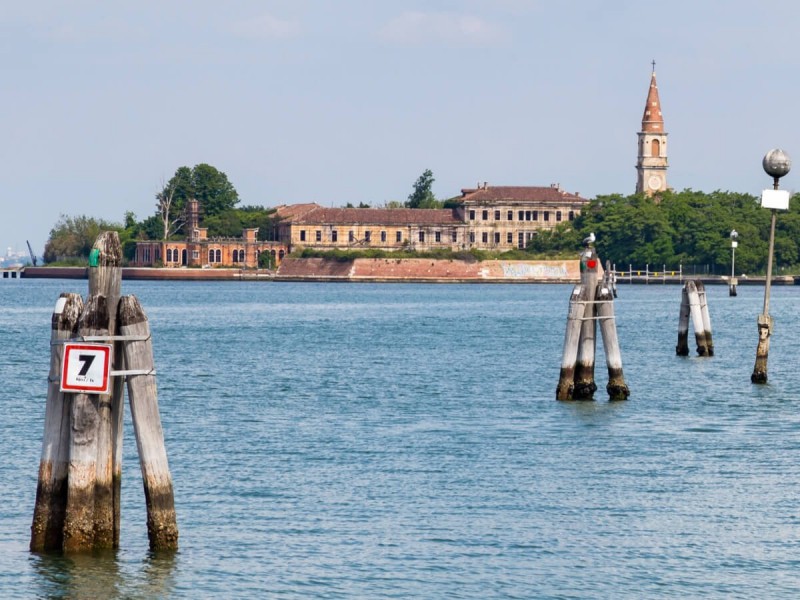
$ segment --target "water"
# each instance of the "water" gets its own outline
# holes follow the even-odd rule
[[[630,401],[606,402],[604,363],[599,359],[597,402],[560,404],[554,400],[570,286],[124,282],[123,293],[137,294],[152,323],[160,400],[181,536],[179,553],[153,556],[148,552],[143,494],[130,418],[126,415],[121,549],[116,553],[72,558],[32,555],[27,551],[43,425],[50,315],[60,291],[85,291],[85,281],[0,281],[1,386],[0,451],[0,597],[27,598],[639,598],[787,598],[800,590],[800,521],[796,490],[800,475],[799,289],[774,287],[771,311],[777,322],[769,360],[769,386],[750,385],[764,288],[741,286],[735,299],[720,285],[708,290],[717,357],[674,356],[680,295],[678,286],[622,286],[615,308]]]

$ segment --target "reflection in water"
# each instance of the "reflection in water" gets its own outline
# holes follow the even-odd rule
[[[628,409],[629,403],[616,401],[608,401],[608,397],[603,385],[598,382],[598,389],[595,393],[593,401],[586,401],[580,400],[563,402],[558,404],[559,408],[576,416],[581,423],[590,426],[602,424],[611,421],[621,413],[625,413]]]
[[[174,585],[173,573],[176,562],[176,552],[162,553],[150,553],[144,558],[136,572],[122,570],[116,551],[97,551],[90,553],[64,556],[60,554],[31,554],[31,564],[40,577],[36,580],[40,587],[38,596],[48,598],[91,599],[114,598],[158,598],[170,596]]]
[[[161,597],[161,598],[170,596],[175,584],[173,575],[177,560],[178,551],[161,551],[159,552],[148,552],[141,565],[141,578],[136,587],[136,595],[149,598]]]

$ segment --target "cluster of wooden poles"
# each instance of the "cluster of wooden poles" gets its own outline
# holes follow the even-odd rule
[[[676,355],[685,356],[689,354],[688,338],[689,322],[692,321],[698,356],[714,356],[714,349],[710,318],[705,288],[701,280],[689,280],[683,285],[679,319],[678,338],[676,349]]]
[[[140,461],[147,509],[147,527],[150,546],[153,550],[177,549],[178,535],[172,484],[158,407],[152,347],[148,320],[135,296],[120,297],[122,248],[116,232],[102,232],[95,242],[90,259],[88,296],[86,302],[76,293],[61,293],[52,317],[50,371],[43,440],[31,534],[30,549],[35,552],[82,552],[120,547],[120,497],[122,473],[124,390],[126,384]],[[71,341],[105,341],[114,344],[111,362],[112,385],[108,394],[61,392],[62,363],[64,343]]]
[[[629,395],[629,389],[625,383],[614,315],[614,288],[610,269],[602,270],[596,251],[591,245],[587,245],[580,258],[581,282],[574,287],[570,299],[559,381],[556,392],[556,400],[591,400],[597,388],[594,379],[597,323],[600,327],[608,371],[607,392],[610,400],[626,400]]]
[[[590,244],[580,257],[581,283],[574,287],[570,300],[559,382],[556,393],[557,400],[577,400],[592,399],[597,387],[594,381],[595,333],[595,323],[599,321],[605,350],[609,376],[607,391],[611,400],[625,400],[630,394],[624,380],[621,359],[614,320],[613,300],[616,296],[613,275],[607,267],[600,280],[600,261]],[[698,356],[714,356],[714,349],[711,324],[705,288],[701,280],[686,280],[682,289],[676,355],[689,356],[689,323],[693,326]],[[762,370],[766,372],[766,350],[761,350],[763,343],[768,348],[769,317],[759,316],[760,338],[756,366],[752,379],[756,382],[762,355],[764,356]],[[734,281],[729,295],[736,295]]]

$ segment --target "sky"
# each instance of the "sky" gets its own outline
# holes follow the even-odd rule
[[[417,178],[428,168],[434,173],[433,193],[447,199],[484,180],[491,185],[559,185],[588,198],[610,193],[631,194],[635,191],[637,142],[654,59],[669,147],[668,184],[675,189],[726,190],[756,194],[772,183],[760,167],[763,154],[777,146],[800,160],[800,123],[795,105],[800,94],[800,46],[794,41],[800,24],[800,3],[793,0],[673,0],[664,3],[633,0],[124,0],[6,0],[0,4],[0,181],[0,250],[24,251],[28,240],[40,256],[50,231],[62,216],[88,216],[121,223],[129,210],[141,220],[155,213],[155,195],[180,167],[208,163],[226,174],[245,205],[273,206],[314,201],[325,206],[406,200]],[[793,190],[796,173],[788,173],[781,185]]]

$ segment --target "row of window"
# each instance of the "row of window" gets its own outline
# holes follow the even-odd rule
[[[209,249],[208,254],[208,263],[222,263],[221,249]],[[232,263],[245,263],[245,251],[242,249],[234,249],[232,252]]]
[[[532,239],[536,232],[518,232],[518,239],[517,244],[519,248],[525,248],[526,242]],[[501,232],[493,232],[491,240],[494,244],[500,244],[502,237]],[[490,244],[490,232],[483,231],[481,234],[481,243],[486,244]],[[506,244],[510,245],[514,243],[514,236],[513,232],[506,232]],[[435,231],[433,235],[434,242],[438,243],[442,242],[442,231]],[[426,242],[426,231],[419,231],[417,235],[420,243]],[[468,233],[468,238],[470,243],[475,243],[477,238],[476,232],[472,231]],[[451,240],[454,244],[458,242],[457,230],[451,231]],[[331,241],[335,243],[338,239],[337,230],[331,231]],[[354,232],[350,230],[349,235],[349,242],[353,243],[357,242]],[[307,238],[305,230],[300,230],[300,241],[306,241]],[[316,230],[316,242],[322,242],[321,230]],[[402,231],[396,231],[396,242],[402,242]],[[363,241],[367,242],[371,242],[371,232],[367,231]],[[386,242],[386,231],[381,231],[381,241]]]
[[[180,253],[179,249],[175,249],[167,248],[166,253],[166,258],[165,262],[169,263],[174,262],[176,263],[181,261]]]
[[[364,242],[368,243],[372,242],[372,231],[365,231],[363,240],[356,240],[355,231],[348,231],[348,243]],[[330,242],[338,242],[338,230],[330,230]],[[403,243],[403,231],[395,231],[395,243]],[[300,230],[299,235],[300,242],[308,241],[307,230]],[[442,232],[437,230],[434,234],[434,241],[438,243],[442,242]],[[315,230],[315,242],[322,242],[322,230]],[[386,231],[380,231],[380,241],[383,243],[387,242],[388,236]],[[425,231],[420,231],[418,235],[420,243],[425,241]],[[453,230],[451,233],[452,242],[457,242],[457,231]]]
[[[517,213],[517,221],[539,221],[539,210],[519,210]],[[550,215],[551,211],[542,211],[542,219],[545,223],[550,221]],[[506,214],[506,221],[514,221],[514,210],[508,210]],[[481,220],[489,220],[489,210],[481,210]],[[501,210],[494,210],[494,221],[500,221],[502,212]],[[560,222],[563,218],[563,214],[560,210],[555,212],[555,221]],[[469,220],[473,221],[476,220],[476,210],[472,209],[469,212]],[[574,211],[568,211],[568,220],[571,221],[576,217]]]
[[[517,244],[519,248],[524,249],[527,242],[530,242],[537,233],[535,232],[518,232],[517,239]],[[492,240],[494,244],[499,245],[501,242],[502,237],[500,232],[494,232]],[[487,245],[490,241],[489,232],[481,232],[481,242]],[[506,244],[510,245],[514,243],[514,237],[513,232],[506,232]],[[475,243],[476,236],[474,232],[470,232],[469,239],[471,243]]]

